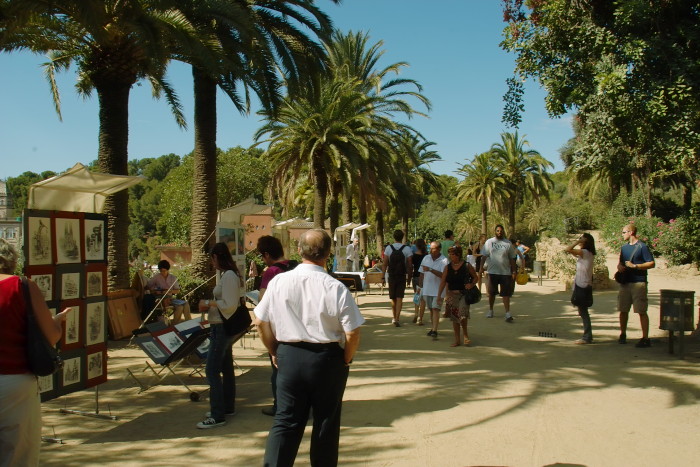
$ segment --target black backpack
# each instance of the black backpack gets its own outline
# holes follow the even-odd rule
[[[288,260],[286,264],[283,262],[278,262],[272,265],[277,267],[283,271],[281,272],[286,272],[295,268],[299,263],[298,261],[294,260]]]
[[[397,250],[393,245],[389,245],[392,251],[389,257],[388,268],[389,276],[396,277],[403,276],[404,278],[407,274],[406,258],[402,251],[407,245],[403,245]]]

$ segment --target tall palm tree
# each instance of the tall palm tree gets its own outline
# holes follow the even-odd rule
[[[472,200],[480,204],[481,210],[481,233],[488,234],[488,209],[495,209],[511,196],[506,186],[506,182],[499,169],[498,165],[490,151],[475,156],[472,161],[462,166],[457,172],[465,178],[458,185],[457,198],[462,201],[468,201]]]
[[[216,103],[217,86],[224,90],[239,112],[247,114],[250,108],[250,92],[255,93],[266,112],[274,116],[281,99],[279,88],[283,78],[292,94],[313,81],[314,76],[320,74],[324,69],[325,51],[316,39],[326,40],[332,31],[330,19],[314,5],[313,0],[176,0],[179,6],[200,31],[206,31],[222,52],[213,64],[208,56],[182,54],[179,58],[192,65],[195,104],[194,123],[195,130],[191,241],[195,273],[202,277],[208,277],[209,264],[208,257],[203,246],[211,237],[217,216],[216,183]]]
[[[530,196],[533,202],[537,203],[540,197],[549,198],[549,192],[553,187],[553,182],[547,172],[547,168],[552,168],[553,164],[547,160],[534,149],[524,149],[530,143],[524,138],[519,138],[517,130],[514,134],[507,132],[501,134],[501,143],[492,144],[491,151],[498,161],[499,168],[508,190],[511,194],[507,201],[507,206],[509,229],[509,235],[516,235],[515,214],[517,205],[524,201],[526,194]]]
[[[174,44],[203,55],[207,47],[201,40],[194,28],[178,10],[167,7],[167,3],[145,0],[65,0],[58,2],[51,0],[5,0],[2,5],[6,12],[18,11],[22,13],[1,36],[0,51],[27,50],[37,53],[48,53],[49,59],[45,70],[60,118],[60,97],[55,80],[55,72],[68,70],[71,64],[77,65],[77,92],[88,96],[95,90],[99,101],[99,132],[98,169],[103,172],[121,175],[128,175],[128,101],[131,87],[142,79],[150,80],[157,94],[164,92],[179,125],[185,124],[177,97],[164,79],[166,68]],[[108,198],[104,210],[108,220],[108,285],[111,290],[129,287],[128,242],[128,191],[123,191]]]

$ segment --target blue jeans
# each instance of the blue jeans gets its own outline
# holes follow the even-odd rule
[[[210,401],[211,417],[218,421],[225,421],[225,413],[233,413],[235,409],[235,378],[232,353],[233,337],[227,336],[223,328],[223,324],[211,324],[210,347],[208,353],[205,373],[210,386]]]

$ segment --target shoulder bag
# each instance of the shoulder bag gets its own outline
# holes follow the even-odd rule
[[[31,302],[28,283],[26,277],[22,277],[22,286],[25,303],[27,322],[27,351],[28,365],[31,372],[38,376],[48,376],[59,370],[63,365],[63,361],[60,356],[56,347],[49,344],[38,324],[35,315]]]
[[[245,303],[244,298],[241,298],[241,301],[235,312],[228,318],[224,317],[222,313],[220,313],[223,323],[224,330],[227,336],[235,336],[246,332],[252,323],[252,319]]]
[[[465,301],[469,305],[478,303],[481,299],[481,292],[479,289],[477,284],[473,284],[475,286],[470,289],[465,289],[461,291],[462,294]],[[468,277],[467,283],[471,283],[473,278],[469,274],[469,270],[472,266],[467,262],[467,271]]]
[[[628,282],[628,278],[627,269],[623,270],[625,271],[619,271],[615,272],[614,276],[614,280],[619,283],[621,284],[625,284]],[[636,253],[640,245],[637,243],[629,260],[630,262]]]

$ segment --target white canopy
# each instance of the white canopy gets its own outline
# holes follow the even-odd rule
[[[99,213],[103,212],[104,205],[106,197],[137,184],[146,179],[141,176],[133,176],[115,175],[90,172],[83,164],[77,163],[74,167],[63,173],[30,186],[28,196],[28,208],[32,209],[76,212]]]
[[[365,224],[349,223],[343,225],[336,228],[334,235],[334,239],[337,243],[338,239],[338,234],[351,230],[351,236],[350,241],[354,240],[357,235],[357,231],[364,230],[370,227],[370,224]]]

